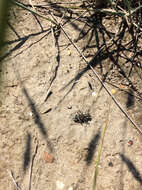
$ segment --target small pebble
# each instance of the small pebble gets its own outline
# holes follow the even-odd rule
[[[132,146],[133,145],[133,141],[131,140],[128,141],[128,146]]]
[[[111,161],[110,163],[109,161],[108,166],[113,167],[113,163]]]
[[[97,96],[97,93],[96,92],[92,92],[92,96]]]
[[[98,168],[102,168],[102,166],[100,165],[98,165]]]
[[[112,94],[115,94],[117,92],[115,91],[117,90],[113,89],[111,90]]]
[[[77,41],[76,37],[75,39],[74,37],[73,42],[76,43]]]
[[[32,111],[31,113],[30,111],[29,114],[32,118],[33,114]]]
[[[67,53],[70,57],[71,55],[71,51],[69,50],[68,49]]]
[[[72,186],[67,189],[69,190],[73,190],[73,187]]]
[[[64,184],[64,183],[60,181],[56,181],[56,187],[61,190],[63,189],[65,185]]]
[[[70,105],[66,108],[71,109],[72,109],[72,106]]]
[[[54,159],[54,157],[50,154],[48,152],[44,152],[44,159],[46,163],[53,163]]]

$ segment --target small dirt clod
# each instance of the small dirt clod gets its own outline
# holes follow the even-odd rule
[[[48,152],[44,152],[44,161],[47,163],[53,163],[54,159],[54,157],[50,154]]]

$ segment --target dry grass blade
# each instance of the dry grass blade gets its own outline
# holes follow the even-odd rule
[[[118,11],[114,11],[116,10],[109,8],[105,8],[107,9],[95,9],[95,13],[99,13],[97,12],[103,13],[115,15],[121,16],[125,16],[126,14],[126,12]]]
[[[110,100],[109,107],[109,108],[106,121],[105,124],[105,126],[103,130],[100,144],[98,149],[98,153],[96,161],[96,166],[93,182],[93,190],[97,189],[96,188],[97,182],[98,171],[100,162],[100,159],[102,151],[104,140],[104,139],[108,125],[109,120],[110,108],[111,102]]]
[[[131,10],[131,14],[135,13],[137,11],[142,8],[142,5],[139,6],[132,11]]]
[[[11,177],[13,182],[15,185],[17,190],[21,190],[16,181],[15,180],[14,176],[13,175],[12,171],[8,171],[10,176]]]
[[[34,153],[32,158],[30,167],[29,172],[29,185],[28,190],[31,190],[31,184],[32,174],[32,170],[35,157],[37,152],[38,146],[39,145],[36,145]]]
[[[50,18],[47,17],[42,15],[35,11],[28,8],[22,4],[16,1],[12,0],[11,1],[12,3],[30,12],[33,14],[34,14],[48,21],[49,21],[54,24],[57,25],[57,23]]]

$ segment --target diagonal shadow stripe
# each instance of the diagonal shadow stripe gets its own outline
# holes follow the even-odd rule
[[[53,151],[53,147],[51,143],[47,138],[48,138],[48,135],[45,128],[44,124],[41,119],[40,114],[39,114],[33,101],[30,97],[26,89],[25,88],[24,86],[22,89],[22,91],[23,93],[27,99],[30,107],[33,114],[33,118],[35,123],[39,129],[41,133],[46,140],[47,145],[51,153]]]
[[[100,131],[98,131],[97,134],[94,135],[90,142],[88,146],[88,150],[87,155],[85,159],[85,160],[88,166],[89,165],[90,165],[92,161],[93,157],[95,153],[96,147],[97,149],[98,142],[100,138]]]
[[[24,155],[24,161],[23,166],[24,172],[26,170],[30,162],[31,152],[31,135],[29,134],[27,134],[26,145],[26,149]]]
[[[125,154],[120,154],[120,156],[122,160],[126,165],[133,176],[141,185],[142,183],[142,177],[140,173],[131,160],[124,155]]]

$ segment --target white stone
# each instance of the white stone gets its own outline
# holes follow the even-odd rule
[[[73,187],[71,186],[67,189],[69,190],[73,190]]]
[[[97,93],[96,92],[92,92],[92,96],[97,96]]]
[[[33,113],[31,112],[28,113],[30,114],[28,115],[33,116]]]
[[[56,181],[56,183],[57,189],[58,189],[62,190],[64,187],[65,186],[63,182],[59,181]]]

